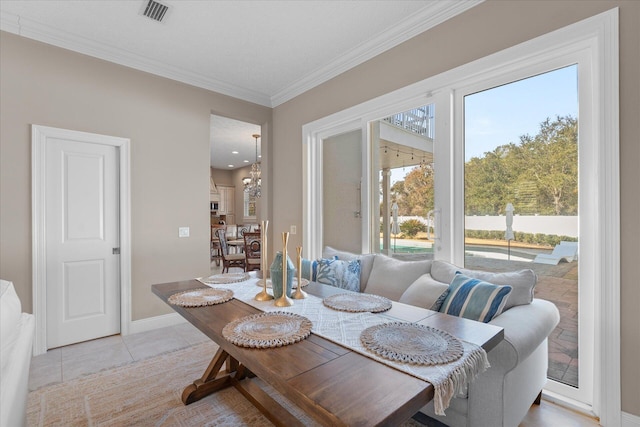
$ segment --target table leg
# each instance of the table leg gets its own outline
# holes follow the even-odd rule
[[[203,398],[204,397],[217,391],[233,385],[233,375],[239,364],[225,351],[219,348],[201,378],[195,381],[190,385],[185,388],[182,394],[182,402],[187,405]],[[228,359],[226,374],[219,374],[223,365]]]

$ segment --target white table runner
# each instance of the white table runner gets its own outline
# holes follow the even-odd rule
[[[235,298],[265,312],[281,311],[295,313],[308,318],[313,323],[312,332],[322,337],[342,345],[367,357],[428,382],[434,386],[434,406],[436,414],[443,415],[453,397],[465,394],[469,383],[479,374],[490,368],[485,350],[472,343],[462,341],[464,348],[464,355],[458,360],[448,364],[431,366],[402,363],[382,358],[367,350],[360,341],[360,333],[368,327],[391,322],[403,321],[381,313],[354,313],[337,311],[323,305],[321,298],[311,295],[301,300],[294,300],[294,305],[289,307],[276,307],[272,301],[258,301],[253,298],[260,292],[260,287],[256,286],[257,278],[252,278],[244,282],[215,285],[204,283],[213,288],[225,288],[233,290]],[[205,279],[198,279],[203,283]]]

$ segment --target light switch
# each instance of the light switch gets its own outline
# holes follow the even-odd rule
[[[190,228],[188,227],[179,227],[179,237],[189,237],[190,235]]]

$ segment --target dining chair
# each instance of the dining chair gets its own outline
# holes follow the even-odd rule
[[[246,232],[243,234],[244,242],[245,266],[245,271],[260,270],[261,268],[261,232]]]
[[[226,236],[226,229],[216,229],[216,235],[219,241],[221,249],[221,255],[223,266],[222,273],[229,272],[229,268],[234,267],[240,268],[244,271],[246,266],[245,255],[241,253],[229,253],[229,247],[227,243]]]
[[[222,258],[222,253],[220,243],[215,232],[219,229],[225,229],[225,226],[221,225],[211,225],[210,250],[210,255],[211,261],[215,261],[218,267]]]

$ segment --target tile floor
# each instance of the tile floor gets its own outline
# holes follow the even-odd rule
[[[45,354],[32,358],[29,382],[29,390],[35,390],[44,386],[68,381],[78,377],[103,370],[112,368],[167,352],[191,346],[210,339],[189,323],[182,324],[125,336],[117,335],[71,345],[50,350]]]

